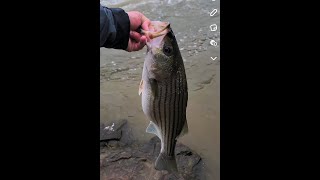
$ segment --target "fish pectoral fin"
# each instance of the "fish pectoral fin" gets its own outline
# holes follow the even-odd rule
[[[139,87],[139,96],[140,96],[143,90],[143,80],[141,80]]]
[[[159,130],[158,126],[151,121],[150,122],[147,128],[146,127],[146,132],[149,133],[157,135],[161,140],[161,133],[160,135],[158,128]]]
[[[177,139],[183,136],[188,133],[188,127],[187,120],[185,120],[185,122],[180,134],[178,135]]]

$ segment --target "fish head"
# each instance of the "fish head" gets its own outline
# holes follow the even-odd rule
[[[152,21],[151,24],[153,31],[149,31],[146,33],[151,39],[147,44],[147,53],[145,61],[145,65],[147,66],[148,72],[152,78],[159,80],[162,80],[170,77],[171,74],[174,70],[177,65],[177,59],[182,59],[176,39],[172,30],[170,26],[170,23],[166,22],[156,21]]]

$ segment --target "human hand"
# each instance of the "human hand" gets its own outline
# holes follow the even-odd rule
[[[127,50],[128,52],[141,50],[144,46],[145,46],[146,42],[150,40],[150,38],[144,35],[142,35],[138,32],[137,32],[139,27],[141,27],[143,30],[148,31],[149,30],[149,26],[151,22],[150,20],[141,13],[137,11],[130,11],[132,12],[127,12],[130,22],[130,33],[128,45]]]

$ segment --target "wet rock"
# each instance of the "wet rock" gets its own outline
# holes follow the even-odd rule
[[[113,140],[112,140],[108,142],[107,141],[106,146],[113,148],[116,148],[120,146],[119,141]]]
[[[122,135],[122,131],[121,129],[127,122],[127,120],[122,120],[119,122],[113,122],[107,125],[107,126],[103,124],[100,124],[100,141],[118,140],[120,139]]]
[[[119,144],[120,146],[131,145],[135,140],[132,134],[133,134],[132,130],[129,126],[128,123],[125,123],[122,127],[122,132]]]
[[[159,154],[161,145],[158,137],[153,137],[150,141],[144,144],[140,144],[136,142],[133,144],[125,146],[118,146],[117,148],[113,148],[106,146],[100,155],[100,180],[109,180],[113,179],[122,180],[187,180],[198,180],[203,179],[202,174],[203,165],[201,157],[185,145],[178,143],[175,150],[176,152],[176,157],[178,168],[179,173],[170,173],[166,171],[159,171],[154,168],[154,163],[156,159]]]
[[[103,147],[107,145],[107,142],[102,141],[101,143],[100,141],[100,147]]]

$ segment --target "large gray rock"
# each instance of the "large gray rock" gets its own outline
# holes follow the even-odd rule
[[[112,122],[107,125],[101,124],[100,129],[100,180],[204,180],[203,169],[203,165],[201,157],[186,146],[180,143],[177,143],[175,151],[178,168],[179,173],[171,174],[166,171],[159,171],[154,168],[154,163],[160,151],[161,147],[159,138],[156,136],[150,139],[149,143],[141,144],[133,139],[131,128],[128,125],[127,120],[122,120],[118,121]]]
[[[100,125],[100,141],[118,140],[121,138],[122,134],[122,128],[126,123],[127,125],[127,120],[122,120],[118,122],[112,122],[107,125],[101,124]]]
[[[154,163],[160,151],[160,141],[158,137],[153,137],[148,143],[144,144],[139,144],[136,142],[130,144],[122,145],[118,145],[116,148],[111,146],[105,146],[101,149],[100,158],[100,180],[170,180],[203,180],[204,176],[202,175],[203,165],[201,157],[194,152],[186,146],[178,142],[175,150],[178,169],[179,173],[175,174],[171,174],[166,171],[157,171],[154,167]]]

